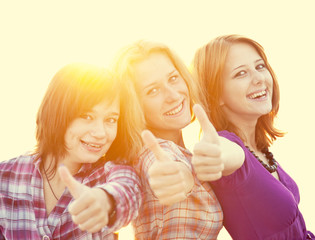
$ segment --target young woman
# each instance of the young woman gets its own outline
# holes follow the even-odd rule
[[[0,239],[116,239],[115,232],[136,217],[141,201],[140,181],[135,172],[129,165],[141,146],[141,138],[138,134],[137,125],[138,120],[134,113],[133,104],[126,104],[125,88],[104,69],[86,64],[70,64],[61,69],[53,78],[47,90],[38,112],[36,133],[37,143],[35,153],[23,155],[7,161],[0,162]],[[57,174],[58,165],[63,165]]]
[[[239,145],[244,154],[233,157],[233,161],[223,162],[225,167],[221,179],[210,183],[221,204],[224,215],[224,225],[234,240],[259,239],[315,239],[311,233],[307,232],[302,215],[298,208],[300,198],[297,185],[282,168],[268,149],[277,137],[282,137],[283,133],[276,129],[273,124],[279,108],[279,88],[277,80],[261,45],[251,39],[236,35],[218,37],[199,49],[195,54],[194,63],[194,74],[199,83],[205,97],[204,105],[208,106],[208,115],[220,135]]]
[[[139,41],[121,50],[116,63],[115,71],[126,84],[131,82],[134,86],[142,109],[138,114],[143,117],[145,126],[149,131],[143,131],[143,139],[148,148],[144,148],[140,154],[136,168],[140,175],[144,193],[144,200],[139,212],[139,216],[133,223],[135,230],[136,239],[216,239],[219,232],[222,227],[222,215],[220,206],[209,185],[198,180],[193,172],[191,164],[192,154],[185,148],[182,133],[182,129],[190,123],[192,118],[192,104],[198,100],[193,81],[187,68],[182,62],[169,48],[162,44],[144,41]],[[221,176],[222,164],[218,161],[213,177],[217,179]],[[154,134],[157,140],[152,136],[150,132]]]

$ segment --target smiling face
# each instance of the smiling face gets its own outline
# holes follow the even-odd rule
[[[67,150],[67,154],[63,163],[69,167],[78,170],[82,163],[93,163],[100,159],[99,158],[105,154],[111,145],[115,138],[117,133],[117,123],[119,116],[119,102],[117,98],[115,101],[110,103],[106,101],[104,101],[96,105],[88,112],[83,113],[72,121],[66,131],[65,138],[65,142]]]
[[[223,73],[223,90],[220,105],[230,121],[237,125],[242,121],[256,121],[261,116],[270,112],[272,108],[273,80],[269,70],[266,68],[265,63],[254,47],[246,43],[237,43],[232,45],[229,51]]]
[[[168,140],[170,135],[178,135],[181,129],[190,123],[191,117],[189,102],[189,92],[185,82],[167,55],[160,53],[151,53],[146,59],[134,65],[135,69],[136,88],[139,94],[146,120],[147,126],[155,135]]]

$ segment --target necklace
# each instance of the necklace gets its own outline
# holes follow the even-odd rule
[[[246,147],[255,157],[270,173],[275,172],[278,166],[278,164],[274,158],[272,153],[266,148],[262,149],[262,153],[265,155],[268,160],[269,165],[265,164],[255,153],[255,152],[251,150],[247,145]]]
[[[59,200],[59,197],[58,199],[54,192],[49,180],[47,176],[45,168],[43,168],[44,172],[46,178],[50,189],[54,196],[57,201]]]

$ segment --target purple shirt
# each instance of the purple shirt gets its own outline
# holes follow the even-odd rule
[[[245,153],[245,160],[242,166],[231,175],[223,177],[219,180],[210,183],[214,190],[223,210],[224,218],[224,226],[234,240],[258,239],[291,240],[295,240],[306,239],[307,232],[303,217],[298,207],[300,199],[298,187],[292,178],[279,166],[277,170],[279,177],[279,181],[269,173],[245,146],[241,140],[234,134],[223,130],[220,135],[236,143],[241,146]]]
[[[105,190],[112,195],[116,203],[116,221],[109,227],[104,227],[101,231],[92,234],[85,231],[81,231],[73,222],[67,207],[73,199],[67,187],[55,207],[48,216],[46,211],[43,188],[43,181],[39,168],[40,160],[33,162],[34,156],[23,155],[8,161],[0,162],[0,239],[18,239],[30,239],[34,240],[41,239],[116,239],[114,232],[126,225],[137,216],[139,207],[141,203],[140,181],[132,167],[121,165],[116,165],[111,162],[106,162],[105,165],[92,170],[90,164],[84,164],[79,171],[74,177],[80,182],[90,187],[98,186]],[[87,177],[86,172],[91,172]]]

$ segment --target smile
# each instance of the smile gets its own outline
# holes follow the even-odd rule
[[[267,91],[265,90],[263,90],[263,91],[252,94],[247,97],[251,99],[256,99],[264,97],[267,95]]]
[[[86,141],[81,140],[82,143],[87,146],[93,148],[98,149],[102,149],[100,148],[104,145],[99,144],[95,144],[84,142]]]
[[[181,102],[181,104],[175,108],[170,111],[165,113],[165,115],[170,116],[172,116],[178,114],[183,108],[183,102]]]

